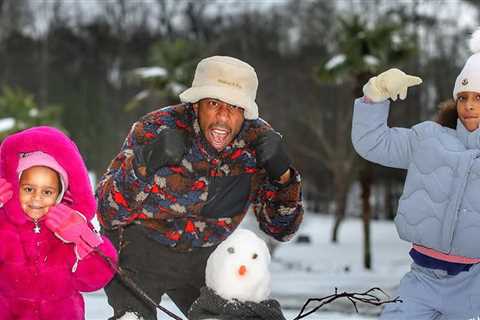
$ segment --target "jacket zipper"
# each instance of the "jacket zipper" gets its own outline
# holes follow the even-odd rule
[[[457,195],[455,202],[454,218],[451,224],[451,229],[449,233],[450,235],[449,243],[448,248],[448,252],[450,253],[452,249],[452,244],[455,237],[455,232],[457,224],[458,216],[461,203],[461,199],[463,199],[464,194],[466,186],[467,186],[468,178],[469,176],[474,163],[474,160],[479,157],[480,157],[480,153],[476,152],[475,153],[471,152],[470,157],[468,165],[468,170],[467,170],[463,180],[462,185]]]
[[[214,159],[218,161],[217,163],[214,167],[214,171],[215,170],[213,175],[211,174],[212,172],[211,162],[209,162],[209,188],[208,192],[210,195],[211,189],[210,191],[210,186],[215,186],[215,180],[218,172],[219,172],[222,161],[219,159],[216,158]],[[216,187],[213,191],[214,193],[212,197],[205,202],[203,207],[210,203],[216,198],[218,193]]]
[[[39,234],[41,232],[41,228],[40,228],[38,219],[33,219],[34,226],[33,231],[34,233]]]

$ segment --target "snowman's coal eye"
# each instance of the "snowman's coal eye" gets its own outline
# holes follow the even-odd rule
[[[227,247],[227,252],[231,254],[235,253],[235,251],[233,247],[229,247],[228,249]]]
[[[258,256],[255,252],[252,257],[252,259],[256,259]]]

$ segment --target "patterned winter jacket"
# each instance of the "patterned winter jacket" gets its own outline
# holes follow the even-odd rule
[[[478,195],[480,188],[480,130],[469,132],[458,120],[456,129],[449,129],[429,120],[416,125],[411,128],[391,128],[386,125],[390,106],[388,101],[378,103],[368,104],[361,99],[355,100],[352,130],[352,142],[357,152],[367,160],[391,167],[408,169],[403,193],[399,201],[398,211],[395,220],[396,227],[401,239],[448,254],[472,258],[480,258],[480,199]]]
[[[243,218],[251,203],[261,229],[276,239],[282,241],[288,241],[298,228],[303,216],[303,207],[301,201],[301,182],[299,173],[292,169],[292,180],[283,186],[269,180],[265,171],[256,167],[255,152],[251,146],[259,133],[272,129],[264,120],[245,120],[241,130],[232,143],[219,153],[208,144],[200,130],[198,120],[191,104],[180,104],[151,112],[135,123],[125,141],[120,153],[114,159],[99,183],[97,190],[98,204],[97,214],[102,227],[106,229],[113,229],[133,223],[143,224],[149,231],[150,236],[161,243],[181,251],[189,251],[196,247],[206,247],[218,244],[233,232]],[[146,168],[140,162],[142,146],[151,143],[159,133],[166,128],[176,128],[186,131],[190,145],[179,165],[162,167],[150,177],[145,174]]]

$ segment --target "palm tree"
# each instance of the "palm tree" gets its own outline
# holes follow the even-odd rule
[[[339,25],[337,46],[331,56],[320,64],[316,70],[317,79],[322,82],[333,82],[337,84],[350,84],[352,89],[351,95],[352,99],[363,95],[362,88],[369,78],[388,67],[405,60],[415,52],[415,42],[405,30],[404,22],[394,23],[391,19],[370,25],[358,15],[339,18]],[[324,140],[322,144],[328,152],[323,160],[331,170],[334,180],[336,209],[335,210],[335,221],[332,232],[332,242],[338,242],[338,230],[345,214],[347,192],[357,173],[362,189],[362,215],[364,223],[364,247],[365,251],[364,265],[368,270],[371,266],[369,221],[371,210],[369,199],[373,178],[372,174],[373,170],[372,164],[360,158],[355,154],[349,140],[349,145],[336,144],[332,141]],[[349,105],[347,110],[336,121],[337,135],[350,136],[352,111]]]
[[[182,39],[162,41],[154,45],[151,54],[151,66],[132,70],[128,76],[131,81],[139,82],[144,88],[129,101],[126,106],[127,111],[135,109],[140,105],[148,101],[157,104],[159,100],[163,101],[162,105],[167,105],[178,101],[178,94],[190,86],[195,67],[200,57],[199,53],[202,52],[200,44]]]

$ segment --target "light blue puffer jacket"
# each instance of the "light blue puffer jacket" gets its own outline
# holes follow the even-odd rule
[[[410,129],[388,127],[389,101],[379,103],[367,104],[360,98],[355,101],[352,128],[352,141],[355,149],[364,159],[386,166],[408,170],[403,192],[399,202],[395,223],[401,239],[449,254],[480,259],[480,129],[469,133],[459,120],[455,131],[431,121],[426,121],[414,126]]]

